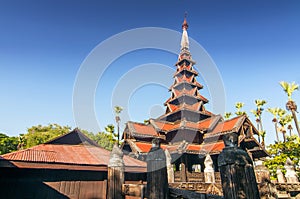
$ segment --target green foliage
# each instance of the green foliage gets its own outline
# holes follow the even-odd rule
[[[18,148],[19,141],[18,137],[13,137],[15,136],[10,137],[5,134],[1,133],[0,134],[0,155],[12,152],[17,150]]]
[[[280,84],[284,91],[288,96],[288,98],[291,102],[292,101],[292,97],[291,99],[292,94],[294,91],[299,89],[299,85],[294,82],[290,83],[283,81],[281,81]]]
[[[255,99],[256,110],[251,110],[251,114],[252,112],[256,118],[259,119],[264,109],[261,107],[263,106],[268,102],[264,100],[261,100],[257,99],[256,101]]]
[[[275,179],[277,178],[276,173],[278,166],[285,174],[284,165],[288,157],[293,161],[295,165],[298,165],[295,169],[299,171],[299,166],[298,164],[300,159],[300,138],[297,136],[289,136],[291,137],[287,137],[287,141],[285,143],[281,142],[269,145],[267,148],[268,153],[270,154],[271,158],[266,160],[264,164],[268,167],[269,171],[270,169],[271,179]]]
[[[261,109],[263,105],[264,105],[268,102],[264,100],[260,100],[258,99],[254,101],[256,102],[255,103],[257,107],[257,109]]]
[[[256,119],[258,119],[260,115],[259,114],[257,110],[251,110],[250,112],[254,114],[252,115],[254,115]]]
[[[94,141],[98,144],[99,144],[99,146],[103,148],[111,151],[116,141],[116,137],[117,135],[113,132],[115,132],[115,128],[114,125],[110,124],[106,126],[105,129],[106,132],[99,132],[95,134],[91,132],[85,131],[87,130],[81,130],[80,128],[80,131],[86,135],[88,137]]]
[[[71,129],[69,126],[61,126],[57,124],[50,124],[46,126],[39,125],[28,128],[28,133],[24,135],[25,140],[24,147],[27,148],[40,144],[44,143],[53,139],[64,134],[68,133]]]
[[[224,117],[225,119],[229,119],[231,117],[232,113],[230,112],[225,112]]]
[[[283,109],[279,108],[277,115],[279,116],[279,118],[283,117],[286,113],[287,112]]]
[[[147,125],[151,124],[150,123],[150,120],[148,119],[149,120],[144,120],[144,124]]]
[[[289,114],[285,114],[287,115],[283,115],[283,116],[279,118],[279,124],[283,127],[286,125],[291,123],[293,119],[293,116]]]
[[[92,139],[96,142],[102,147],[106,149],[111,151],[113,147],[116,140],[112,135],[113,134],[109,134],[104,132],[98,132],[97,134],[93,135],[93,138]]]
[[[245,111],[241,111],[241,109],[244,105],[245,104],[241,102],[237,102],[235,105],[235,106],[237,110],[235,113],[235,114],[239,116],[242,115],[246,115],[246,112]]]
[[[280,108],[276,107],[274,108],[268,108],[267,111],[273,115],[273,118],[277,119],[277,116]]]
[[[116,114],[117,115],[118,115],[122,112],[123,108],[119,106],[116,106],[115,105],[114,110]]]

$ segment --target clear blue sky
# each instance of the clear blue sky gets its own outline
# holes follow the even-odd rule
[[[198,1],[70,1],[61,0],[41,1],[1,0],[0,5],[0,113],[0,131],[9,135],[17,135],[25,132],[28,127],[39,124],[58,123],[62,125],[76,126],[73,116],[72,103],[73,88],[77,73],[82,63],[92,50],[100,43],[111,36],[130,29],[145,27],[160,27],[180,31],[184,13],[188,11],[189,36],[201,44],[209,54],[216,64],[220,72],[226,91],[226,112],[234,111],[234,103],[240,101],[245,103],[245,110],[249,111],[255,108],[254,99],[264,99],[268,101],[267,107],[284,106],[287,98],[278,83],[280,80],[300,82],[300,1],[279,1],[275,0],[263,1],[218,1],[214,0]],[[95,96],[95,113],[102,129],[107,124],[114,122],[113,114],[111,110],[111,90],[115,87],[118,80],[132,68],[138,65],[152,62],[165,64],[172,68],[178,57],[172,53],[156,50],[141,50],[124,55],[114,62],[99,82]],[[129,102],[129,106],[125,107],[130,114],[132,120],[142,121],[158,113],[163,103],[170,95],[164,87],[152,84],[140,88],[133,93]],[[263,116],[264,124],[268,132],[267,139],[269,143],[275,139],[270,114],[265,112]],[[294,99],[300,104],[300,95],[299,91],[294,94]],[[179,52],[180,40],[174,40]],[[201,60],[196,60],[199,66],[197,70],[201,71]],[[205,87],[201,92],[208,98]],[[167,77],[172,85],[172,74]],[[204,83],[202,79],[198,78],[199,83]],[[157,75],[162,74],[157,70]]]

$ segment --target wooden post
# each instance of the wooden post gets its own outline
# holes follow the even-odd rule
[[[181,156],[180,170],[180,174],[181,182],[186,182],[188,181],[187,176],[186,162],[186,158],[184,154]]]
[[[122,193],[122,186],[124,183],[124,168],[123,153],[116,143],[115,144],[111,153],[108,168],[108,193],[107,198],[110,199],[123,199],[125,198],[123,194]]]
[[[160,148],[160,144],[158,139],[154,139],[152,142],[152,147],[146,158],[147,164],[147,193],[148,199],[168,199],[169,197],[169,193],[167,173],[166,162],[166,156],[164,151]]]
[[[242,150],[237,147],[238,141],[238,134],[233,133],[222,136],[225,144],[225,147],[218,157],[218,163],[220,170],[224,199],[258,199],[260,198],[257,184],[254,172],[252,159],[249,156],[246,151]]]
[[[181,163],[180,166],[181,170],[180,171],[181,182],[187,182],[187,178],[186,167],[184,163]]]

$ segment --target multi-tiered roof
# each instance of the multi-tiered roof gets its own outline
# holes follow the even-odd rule
[[[187,120],[193,122],[198,122],[213,115],[205,110],[204,104],[208,103],[208,100],[200,94],[199,90],[203,88],[201,84],[197,82],[196,78],[198,73],[193,67],[195,63],[192,59],[191,54],[189,50],[189,41],[187,32],[188,26],[185,18],[182,26],[183,32],[181,42],[181,50],[178,59],[177,63],[174,65],[177,67],[176,71],[174,75],[174,82],[170,89],[171,93],[171,97],[165,102],[166,110],[166,114],[163,115],[158,119],[163,120],[170,122],[174,122],[180,120]]]
[[[136,157],[142,157],[151,149],[151,142],[155,137],[161,140],[163,149],[167,149],[172,153],[188,153],[197,154],[204,153],[217,154],[223,149],[224,145],[222,141],[223,134],[234,132],[239,134],[240,146],[250,151],[255,159],[266,155],[264,148],[259,144],[253,136],[258,134],[257,130],[245,115],[239,116],[225,121],[221,115],[216,115],[206,110],[205,105],[209,101],[199,93],[203,87],[196,79],[198,73],[194,68],[195,62],[192,58],[189,47],[189,40],[187,30],[189,27],[185,18],[182,27],[182,31],[181,47],[178,59],[175,65],[176,69],[174,76],[174,82],[170,88],[171,96],[164,104],[166,107],[166,113],[156,119],[151,119],[146,123],[140,123],[129,121],[126,125],[123,135],[124,141],[123,148],[124,152],[131,154]]]

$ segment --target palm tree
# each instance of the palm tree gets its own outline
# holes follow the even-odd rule
[[[272,122],[274,123],[276,135],[277,142],[279,142],[278,127],[277,123],[278,124],[277,114],[278,116],[279,108],[277,107],[275,108],[268,108],[267,111],[271,113],[273,116]]]
[[[224,117],[225,119],[229,119],[231,117],[232,113],[230,112],[225,112]]]
[[[260,126],[260,130],[263,131],[264,131],[263,128],[261,116],[264,109],[261,107],[263,106],[268,102],[264,100],[255,100],[256,108],[257,106],[256,110],[258,117],[259,122],[258,120],[258,122]]]
[[[263,129],[262,121],[261,116],[264,109],[261,107],[267,103],[267,101],[263,100],[259,100],[258,98],[256,101],[255,99],[256,109],[257,110],[251,110],[251,111],[254,115],[256,119],[257,127],[258,131],[260,132],[264,132],[264,137],[266,133]],[[261,133],[259,133],[258,136],[258,140],[260,143],[260,137]]]
[[[119,114],[122,112],[123,108],[119,106],[115,106],[114,108],[115,114],[116,115],[115,118],[117,125],[117,144],[119,145],[120,130],[119,125],[121,119],[120,118]]]
[[[281,125],[281,131],[283,134],[284,142],[286,142],[286,131],[285,126],[292,121],[293,117],[292,115],[287,114],[282,116],[281,116],[279,120],[279,124]]]
[[[244,105],[245,104],[241,102],[237,102],[235,105],[235,108],[238,110],[234,113],[239,116],[242,115],[246,115],[246,112],[245,111],[241,111],[241,109]]]
[[[249,112],[253,113],[254,117],[255,116],[257,125],[257,129],[260,133],[260,126],[259,123],[260,119],[259,121],[259,115],[257,111],[258,110],[252,110]],[[259,132],[258,135],[258,141],[260,144],[260,134]]]
[[[265,143],[266,131],[259,131],[259,134],[262,138],[262,143],[261,141],[262,146],[265,146]]]
[[[286,131],[285,128],[284,119],[283,119],[286,113],[287,112],[283,109],[279,108],[278,111],[277,115],[278,117],[278,122],[281,126],[282,127],[278,128],[281,133],[283,134],[284,142],[286,141],[286,133],[285,135]]]
[[[281,80],[280,84],[286,94],[287,94],[288,98],[288,102],[286,104],[286,109],[289,111],[291,111],[292,115],[293,118],[295,123],[296,129],[298,133],[298,134],[300,138],[300,132],[297,118],[296,114],[297,110],[297,106],[295,102],[296,101],[293,101],[291,96],[294,91],[299,89],[299,85],[294,82],[290,83],[289,83],[282,81]]]
[[[289,131],[289,135],[292,136],[293,132],[292,134],[293,127],[292,126],[292,122],[293,118],[291,118],[290,122],[288,124],[287,128]]]

